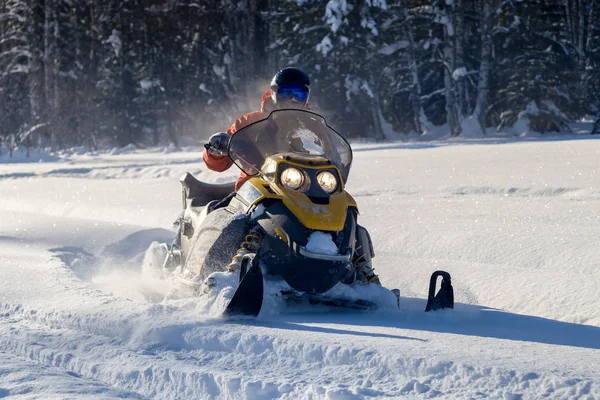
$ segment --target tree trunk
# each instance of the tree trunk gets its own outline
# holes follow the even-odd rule
[[[53,87],[52,83],[53,47],[52,13],[54,0],[45,0],[44,19],[44,32],[43,36],[44,40],[44,65],[45,89],[46,103],[49,115],[52,115],[52,102],[53,98],[52,91]]]
[[[89,35],[89,51],[87,55],[90,70],[88,73],[88,77],[91,82],[96,82],[98,74],[98,62],[96,48],[96,38],[101,29],[99,20],[102,13],[100,4],[103,3],[99,0],[95,0],[90,4],[89,15],[90,20]],[[90,128],[89,131],[90,136],[89,141],[89,145],[93,150],[97,150],[98,146],[98,123],[97,125],[99,109],[93,106],[94,98],[88,94],[87,98],[90,105],[87,109],[89,116],[84,119]]]
[[[591,133],[592,135],[600,133],[600,118],[598,119],[597,119],[592,128]]]
[[[454,33],[451,18],[449,23],[444,25],[444,46],[443,50],[444,72],[444,80],[447,121],[449,125],[452,138],[461,135],[461,130],[456,103],[456,99],[454,82],[452,74],[455,69],[454,44]],[[450,18],[451,14],[446,13],[446,17]]]
[[[59,46],[60,34],[60,22],[58,17],[59,7],[58,0],[55,2],[53,12],[53,22],[52,37],[54,54],[53,55],[52,73],[53,77],[53,103],[54,127],[53,129],[57,139],[59,148],[64,150],[65,144],[65,130],[66,126],[63,123],[61,106],[60,67],[60,50]]]
[[[424,132],[424,124],[426,128],[429,124],[421,102],[421,87],[418,72],[417,55],[412,26],[408,11],[408,0],[403,0],[402,4],[404,20],[404,34],[409,44],[407,53],[411,78],[411,85],[410,89],[411,93],[411,100],[413,111],[413,121],[416,132],[421,136]]]
[[[452,20],[455,28],[454,37],[455,49],[453,71],[459,68],[466,68],[464,49],[464,6],[464,0],[454,0],[452,7]],[[467,105],[466,78],[459,73],[456,77],[456,82],[455,86],[458,99],[458,111],[461,116],[468,114]]]
[[[565,16],[568,30],[571,40],[572,43],[576,43],[574,20],[571,4],[572,1],[578,1],[576,0],[564,0],[563,5],[564,3],[565,9]]]
[[[171,104],[172,100],[171,99],[168,101],[167,110],[167,127],[168,135],[176,149],[179,149],[177,134],[177,130],[175,126],[173,115],[173,110]]]
[[[44,21],[44,85],[46,113],[49,127],[51,145],[53,145],[54,139],[57,139],[56,135],[58,130],[56,125],[57,119],[57,111],[55,107],[56,87],[55,79],[57,79],[55,72],[55,58],[57,49],[56,47],[54,26],[57,22],[55,18],[55,14],[56,0],[45,0]]]
[[[578,15],[579,19],[578,28],[578,35],[577,46],[579,50],[581,56],[583,57],[584,53],[584,46],[585,24],[585,9],[584,0],[579,0],[578,5]],[[592,23],[592,21],[588,21],[588,23]]]
[[[388,139],[385,133],[382,125],[382,121],[383,117],[378,100],[374,98],[371,104],[371,116],[373,123],[373,130],[376,141],[384,141]]]
[[[595,21],[595,16],[596,0],[591,0],[591,2],[588,16],[587,37],[586,43],[585,46],[585,54],[589,54],[590,49],[593,38],[594,27]]]
[[[274,70],[277,66],[273,62],[273,58],[270,54],[269,47],[272,42],[270,25],[264,20],[263,13],[269,12],[270,0],[258,0],[257,6],[257,10],[255,18],[256,30],[256,34],[255,47],[257,56],[256,59],[257,64],[256,72],[259,77],[269,77],[274,74]]]
[[[593,39],[595,19],[595,14],[596,0],[592,0],[589,9],[587,31],[587,36],[585,44],[583,46],[582,55],[584,58],[583,74],[582,75],[582,97],[583,105],[586,105],[589,95],[589,91],[592,78],[593,62],[590,52]]]
[[[477,93],[477,100],[474,113],[477,117],[482,132],[485,136],[487,124],[487,113],[488,105],[489,83],[490,65],[492,45],[491,28],[492,8],[490,3],[494,0],[482,0],[481,31],[481,43],[482,41],[481,56]]]
[[[122,104],[121,132],[119,132],[119,141],[121,146],[135,143],[131,122],[131,105],[133,96],[131,94],[131,74],[129,62],[131,42],[129,43],[131,25],[129,19],[131,10],[127,8],[118,10],[118,29],[120,34],[121,46],[119,56],[119,83],[121,88],[122,98],[121,100]],[[127,7],[132,6],[128,2]]]
[[[0,19],[0,38],[4,38],[5,36],[5,23],[3,19]],[[6,4],[6,0],[2,0],[1,2],[0,0],[0,15],[2,15],[6,14],[6,9],[7,11]],[[0,39],[0,54],[2,54],[6,45]]]
[[[452,81],[451,73],[446,68],[444,75],[444,81],[446,89],[445,93],[447,121],[449,125],[452,138],[461,135],[461,129],[455,102],[456,101]]]
[[[30,125],[34,126],[38,124],[46,122],[45,105],[46,101],[45,96],[44,52],[44,26],[45,18],[44,14],[45,8],[45,0],[29,0],[29,7],[28,34],[28,43],[30,51],[29,64],[29,98],[31,110]]]

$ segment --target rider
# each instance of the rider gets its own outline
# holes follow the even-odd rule
[[[203,153],[203,160],[208,168],[217,172],[222,172],[232,167],[233,161],[227,156],[227,152],[230,136],[244,127],[267,117],[272,110],[293,108],[300,109],[309,109],[308,99],[310,92],[310,83],[308,75],[298,68],[289,67],[279,70],[271,81],[271,88],[263,93],[261,111],[248,113],[237,119],[227,131],[213,134],[205,145]],[[236,192],[249,177],[242,171],[235,185]]]

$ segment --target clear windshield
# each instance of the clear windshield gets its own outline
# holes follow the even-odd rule
[[[275,110],[266,118],[241,129],[232,136],[229,147],[229,156],[237,166],[249,175],[255,175],[259,173],[267,157],[284,153],[292,153],[325,158],[339,168],[345,181],[347,180],[352,160],[352,151],[348,142],[328,125],[323,117],[310,111],[293,109]]]

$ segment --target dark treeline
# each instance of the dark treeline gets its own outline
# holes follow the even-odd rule
[[[21,143],[29,146],[61,148],[78,144],[94,148],[132,143],[143,146],[171,143],[176,145],[186,136],[206,137],[214,130],[225,130],[236,115],[258,108],[260,96],[278,67],[297,66],[306,70],[314,81],[310,102],[347,136],[384,139],[390,125],[396,132],[426,132],[431,126],[447,123],[453,136],[459,136],[466,117],[478,122],[476,128],[509,126],[526,117],[532,130],[543,132],[564,129],[566,123],[588,113],[597,113],[600,106],[600,0],[195,0],[0,0],[0,139],[11,148]]]

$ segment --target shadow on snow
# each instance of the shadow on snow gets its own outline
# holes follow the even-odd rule
[[[282,315],[273,320],[256,320],[256,324],[277,328],[320,332],[343,333],[364,336],[380,337],[381,333],[360,332],[302,325],[308,323],[316,323],[370,327],[395,328],[399,329],[425,331],[519,341],[594,349],[600,349],[600,327],[564,322],[538,317],[511,313],[476,305],[456,304],[454,310],[445,310],[428,313],[424,313],[425,299],[403,298],[401,311],[384,311],[372,313],[341,312],[310,314],[310,313]],[[422,339],[384,334],[385,337],[401,339],[423,340]]]

